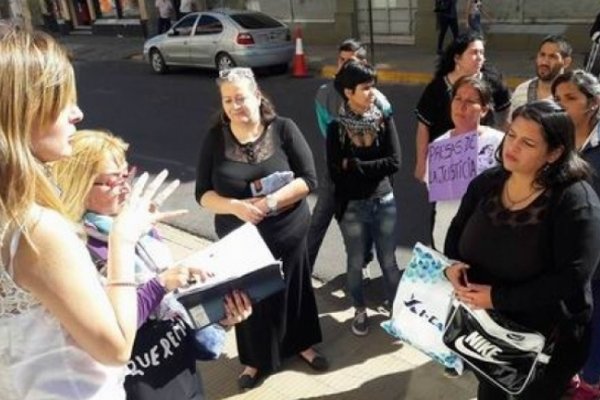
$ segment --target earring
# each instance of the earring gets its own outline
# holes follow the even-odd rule
[[[551,163],[547,162],[542,169],[542,173],[547,173],[551,166]]]

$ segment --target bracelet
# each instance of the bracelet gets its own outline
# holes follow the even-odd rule
[[[137,288],[138,286],[136,282],[130,281],[107,281],[105,284],[106,287],[132,287]]]

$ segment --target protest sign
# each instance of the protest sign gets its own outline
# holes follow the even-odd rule
[[[473,132],[438,141],[433,142],[429,144],[428,157],[428,172],[429,202],[447,200],[460,199],[464,194],[471,180],[477,176],[478,170],[477,166],[478,148],[478,136],[477,132]]]

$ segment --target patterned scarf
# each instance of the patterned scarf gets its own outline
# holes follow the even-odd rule
[[[379,108],[374,104],[363,114],[358,114],[351,110],[347,103],[345,103],[339,108],[338,120],[343,129],[340,130],[340,141],[344,144],[347,138],[353,139],[355,137],[372,136],[376,142],[380,130],[383,123],[383,114]]]
[[[174,264],[170,250],[166,244],[162,242],[156,231],[152,229],[137,241],[135,255],[135,279],[137,284],[143,284],[165,269]],[[85,230],[90,239],[96,242],[95,247],[88,243],[88,248],[106,261],[108,254],[108,236],[112,228],[113,221],[112,217],[91,212],[87,212],[83,218]],[[172,293],[167,293],[155,311],[151,314],[151,318],[162,320],[168,320],[176,316],[182,317],[188,324],[192,323],[185,309]],[[98,272],[105,276],[106,272],[105,267]]]

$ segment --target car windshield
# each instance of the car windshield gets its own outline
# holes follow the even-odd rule
[[[233,14],[229,16],[242,27],[246,29],[259,29],[278,28],[283,27],[281,23],[265,14],[259,13],[245,13],[241,14]]]

